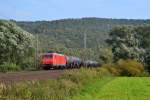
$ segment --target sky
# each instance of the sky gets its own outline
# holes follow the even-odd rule
[[[0,3],[0,19],[11,19],[21,21],[28,21],[47,20],[55,20],[69,18],[74,18],[91,17],[108,18],[127,19],[150,19],[150,0],[1,0]]]

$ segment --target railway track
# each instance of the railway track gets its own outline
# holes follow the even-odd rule
[[[4,73],[0,73],[0,82],[14,82],[18,81],[31,80],[43,80],[52,79],[56,79],[66,70],[48,70],[44,71],[46,70],[43,70],[39,71],[30,71],[18,72]]]

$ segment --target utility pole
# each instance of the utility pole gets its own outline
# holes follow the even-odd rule
[[[38,49],[39,48],[38,44],[39,46],[38,41],[38,33],[36,36],[36,40],[35,53],[35,67],[38,68]]]
[[[87,47],[87,42],[86,44],[87,40],[87,35],[85,31],[84,34],[84,49],[88,48]]]
[[[87,58],[86,52],[87,44],[87,35],[85,30],[84,32],[84,59],[86,62]],[[87,67],[86,64],[85,67]]]

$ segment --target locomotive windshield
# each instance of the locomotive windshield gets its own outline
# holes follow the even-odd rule
[[[46,58],[52,58],[52,55],[44,55],[41,57]]]

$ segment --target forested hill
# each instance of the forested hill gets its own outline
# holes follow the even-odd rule
[[[87,35],[87,47],[89,48],[94,47],[105,44],[105,39],[108,38],[108,34],[109,30],[116,26],[127,25],[137,25],[146,24],[150,23],[150,20],[137,20],[119,19],[114,19],[96,18],[83,18],[81,19],[67,19],[51,21],[45,21],[27,22],[16,22],[18,25],[27,31],[31,33],[36,33],[41,35],[47,39],[55,42],[68,48],[81,48],[83,47],[84,33],[88,34]]]

